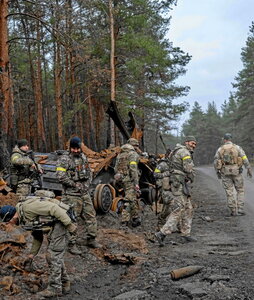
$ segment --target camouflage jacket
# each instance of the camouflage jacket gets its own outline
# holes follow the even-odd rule
[[[17,147],[19,146],[15,146],[12,152],[11,159],[11,175],[17,175],[18,177],[18,183],[23,183],[21,182],[29,183],[33,181],[31,180],[33,179],[29,178],[30,174],[30,168],[34,163],[32,159],[24,152]]]
[[[120,173],[123,177],[123,181],[131,181],[134,185],[138,185],[139,183],[139,172],[138,170],[139,156],[137,152],[132,150],[127,149],[126,150],[124,146],[122,146],[122,152],[118,154],[116,161],[115,168],[115,173]]]
[[[194,165],[191,152],[188,150],[186,146],[180,144],[176,144],[176,146],[172,153],[170,157],[172,168],[172,173],[175,175],[179,175],[180,177],[184,177],[185,180],[189,180],[193,181],[194,177]]]
[[[64,193],[68,195],[80,195],[83,193],[88,192],[89,187],[92,179],[92,174],[91,170],[89,166],[88,160],[84,153],[79,154],[81,155],[76,156],[69,152],[62,155],[57,162],[56,174],[59,181],[63,185]],[[77,188],[77,182],[82,188]]]

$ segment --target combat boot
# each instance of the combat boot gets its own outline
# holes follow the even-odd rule
[[[243,209],[239,209],[238,211],[238,215],[240,215],[241,216],[246,215],[246,214]]]
[[[68,249],[69,252],[74,255],[81,255],[82,254],[81,250],[78,249],[76,244],[69,244]]]
[[[102,248],[102,245],[96,241],[95,237],[88,237],[87,239],[87,243],[86,245],[91,248],[95,248],[93,249],[98,248],[98,249]]]
[[[140,217],[135,217],[137,218],[133,218],[131,223],[132,227],[135,227],[133,228],[140,226],[141,225],[141,221]]]
[[[48,288],[38,293],[37,292],[37,296],[40,298],[38,299],[42,299],[54,297],[62,296],[62,292],[59,290],[57,290],[49,289]]]
[[[164,245],[164,240],[166,236],[167,235],[165,235],[160,231],[158,232],[156,232],[155,235],[156,238],[159,243],[160,247],[163,247]]]
[[[63,294],[68,294],[69,293],[71,288],[70,289],[71,285],[70,281],[65,281],[67,282],[63,282],[62,285],[62,290]]]

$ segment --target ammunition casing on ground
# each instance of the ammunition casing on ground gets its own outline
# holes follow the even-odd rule
[[[194,274],[199,272],[202,268],[203,270],[203,266],[199,266],[198,265],[194,266],[189,266],[173,270],[170,273],[172,281],[173,280],[175,280],[190,276]]]

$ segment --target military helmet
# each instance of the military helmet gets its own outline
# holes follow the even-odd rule
[[[193,136],[188,136],[184,137],[184,142],[188,142],[192,141],[197,142],[196,138]]]
[[[139,146],[139,144],[138,140],[134,138],[131,138],[127,141],[130,145],[135,146]]]
[[[130,144],[125,144],[121,146],[121,150],[125,152],[134,151],[135,151],[134,147]]]
[[[226,135],[225,133],[223,139],[226,140],[231,140],[232,139],[232,135],[230,133],[226,133]]]

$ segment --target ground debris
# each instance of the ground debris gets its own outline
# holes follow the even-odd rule
[[[139,263],[145,261],[145,258],[143,257],[138,256],[132,253],[119,253],[115,254],[105,253],[104,256],[104,258],[108,261],[113,264],[122,264],[131,265]]]

